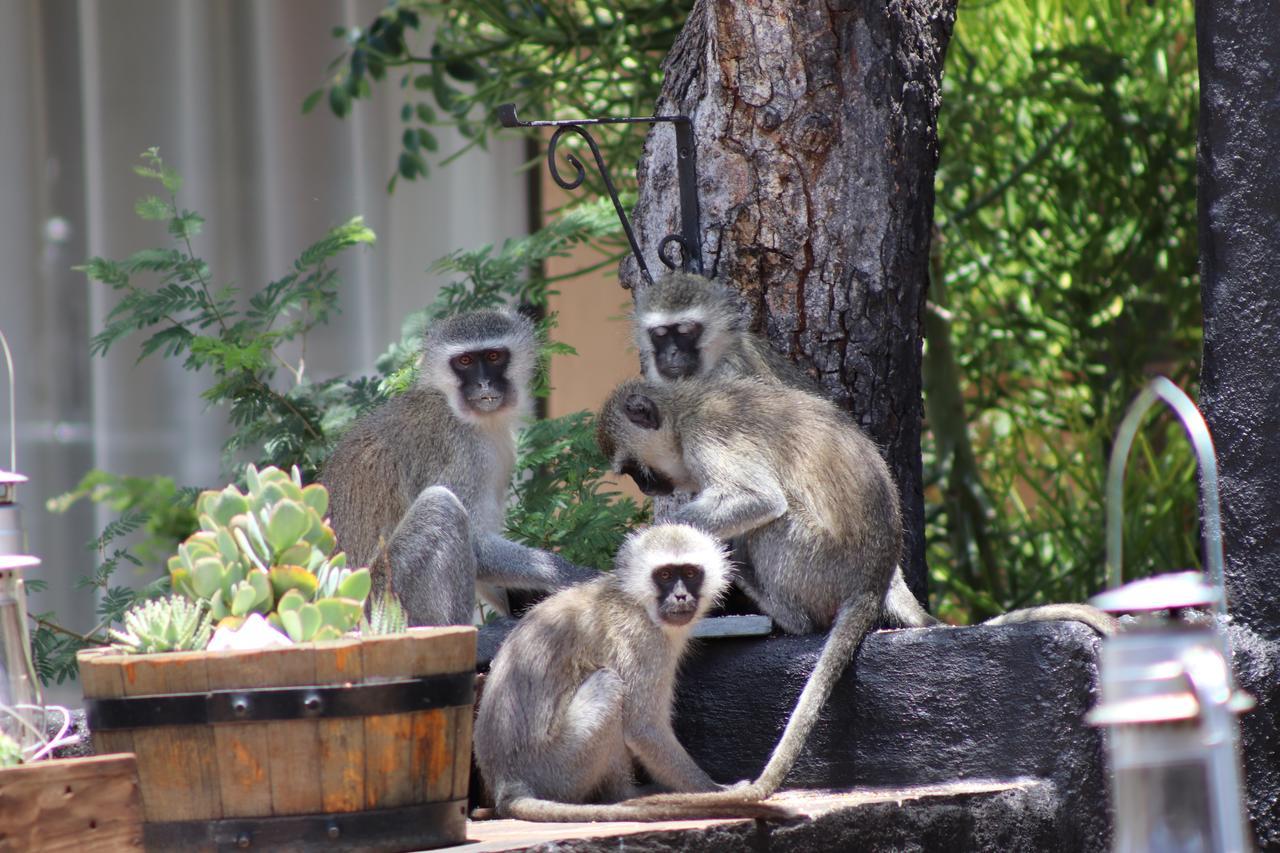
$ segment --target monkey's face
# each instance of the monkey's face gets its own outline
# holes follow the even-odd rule
[[[704,328],[701,323],[688,320],[682,322],[648,326],[648,334],[656,370],[664,379],[673,380],[697,375],[701,367],[700,343]]]
[[[699,601],[704,579],[703,569],[695,564],[665,564],[654,569],[651,576],[658,604],[657,609],[659,618],[666,624],[677,627],[689,624],[699,614]]]
[[[510,351],[504,346],[462,352],[454,355],[449,360],[449,367],[457,378],[459,389],[468,408],[476,414],[489,414],[513,404],[515,395],[507,373],[510,362]]]
[[[670,429],[663,429],[665,423],[656,401],[647,394],[632,391],[637,385],[631,383],[618,387],[602,410],[597,423],[597,438],[601,449],[611,461],[614,472],[630,476],[645,495],[669,495],[678,489],[693,490],[682,459],[675,449]]]

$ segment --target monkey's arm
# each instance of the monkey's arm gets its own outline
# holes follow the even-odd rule
[[[774,477],[763,466],[749,465],[737,465],[735,471],[719,466],[702,471],[695,471],[698,481],[704,485],[694,499],[674,512],[670,520],[691,524],[726,540],[746,534],[775,520],[786,513],[788,506],[786,496]]]
[[[717,791],[721,788],[696,764],[676,738],[669,724],[664,725],[660,722],[642,722],[629,726],[625,738],[627,747],[641,763],[654,781],[674,792],[704,792]]]
[[[483,533],[476,537],[477,579],[500,586],[528,589],[555,589],[598,577],[600,573],[593,569],[576,565],[552,553],[519,544],[492,533]]]

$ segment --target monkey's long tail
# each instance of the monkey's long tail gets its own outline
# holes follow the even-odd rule
[[[547,822],[646,821],[691,819],[736,818],[784,820],[796,817],[796,813],[781,806],[752,801],[714,802],[645,802],[640,799],[605,805],[571,804],[529,797],[520,797],[510,801],[501,811],[504,816],[530,821]],[[697,797],[702,795],[663,795],[675,797]]]
[[[1104,637],[1115,634],[1119,628],[1119,623],[1113,616],[1090,605],[1073,603],[1036,606],[1015,610],[987,620],[981,624],[995,625],[1057,620],[1078,621],[1092,628]]]
[[[839,610],[817,663],[799,698],[783,733],[764,769],[756,780],[748,785],[710,793],[658,794],[626,801],[638,805],[693,805],[708,806],[765,799],[777,790],[794,765],[808,738],[822,708],[843,673],[853,659],[865,635],[872,629],[880,613],[881,597],[868,593],[862,593],[848,600]]]
[[[762,797],[767,797],[777,790],[794,765],[808,738],[822,708],[842,675],[855,656],[865,636],[875,625],[881,602],[873,593],[864,592],[848,600],[839,610],[817,663],[798,700],[781,738],[764,769],[750,788]]]

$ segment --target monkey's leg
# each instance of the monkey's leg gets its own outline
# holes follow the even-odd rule
[[[476,592],[476,556],[472,540],[470,518],[465,508],[452,491],[442,486],[432,486],[422,491],[401,520],[387,544],[386,553],[392,589],[403,603],[410,625],[418,626],[471,624]]]
[[[525,589],[557,589],[599,576],[596,570],[576,565],[555,554],[519,544],[492,533],[481,533],[476,538],[477,579],[498,586]]]
[[[537,746],[542,757],[523,774],[524,788],[535,796],[563,802],[583,802],[594,794],[612,795],[616,791],[629,791],[632,780],[629,765],[624,778],[617,778],[618,758],[628,756],[622,734],[622,708],[625,690],[622,680],[612,669],[600,669],[588,676],[565,705],[558,724],[551,731],[548,739]]]

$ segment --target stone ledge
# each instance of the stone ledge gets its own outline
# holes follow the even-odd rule
[[[533,823],[509,819],[469,823],[467,845],[451,849],[483,853],[509,853],[513,851],[555,851],[559,853],[594,853],[605,847],[639,853],[678,851],[685,853],[719,853],[728,850],[750,850],[766,853],[816,853],[852,850],[889,851],[1025,850],[1052,851],[1077,849],[1064,845],[1051,784],[1021,779],[1013,782],[974,782],[904,788],[858,789],[844,792],[786,791],[770,800],[791,807],[799,814],[795,820],[768,823],[744,820],[592,823]]]

